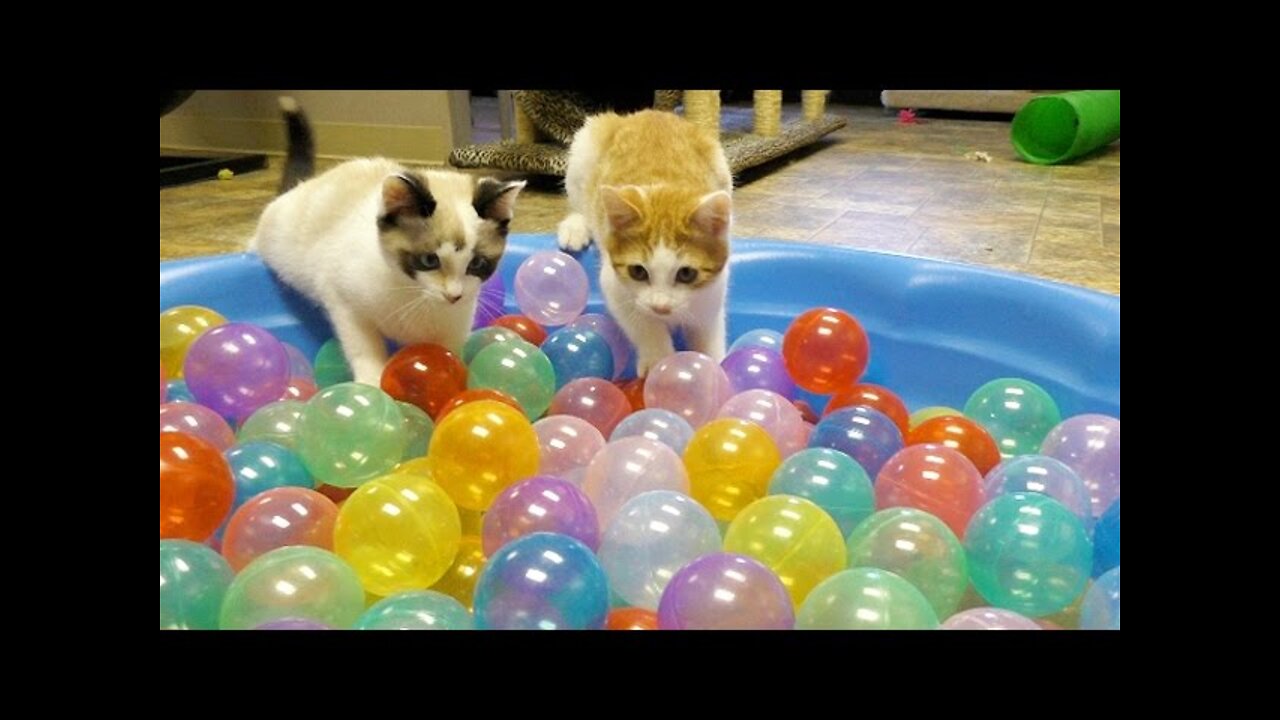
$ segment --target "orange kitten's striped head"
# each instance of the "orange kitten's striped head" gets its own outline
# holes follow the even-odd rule
[[[718,279],[728,261],[732,201],[728,192],[719,191],[706,194],[684,188],[661,185],[633,186],[603,187],[600,195],[609,224],[602,242],[618,281],[636,293],[638,307],[659,316],[681,316],[694,292]]]

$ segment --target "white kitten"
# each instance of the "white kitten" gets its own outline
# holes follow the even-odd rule
[[[387,359],[385,337],[402,344],[435,343],[459,354],[472,326],[481,283],[495,272],[505,250],[507,231],[517,195],[526,183],[479,179],[457,172],[412,170],[384,158],[348,161],[311,180],[304,180],[313,161],[311,133],[304,117],[291,100],[281,99],[289,129],[289,156],[281,190],[286,192],[266,207],[250,245],[283,280],[325,307],[357,382],[378,386]]]
[[[637,371],[642,377],[657,362],[674,352],[671,331],[683,327],[690,347],[719,361],[725,354],[725,306],[729,269],[732,177],[718,138],[674,114],[647,110],[627,117],[610,113],[590,118],[571,143],[565,186],[573,213],[558,226],[560,247],[579,251],[595,237],[602,253],[601,285],[608,309],[637,349]]]

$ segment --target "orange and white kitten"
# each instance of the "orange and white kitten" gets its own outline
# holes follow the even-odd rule
[[[601,285],[609,311],[637,349],[637,372],[643,378],[654,364],[674,352],[671,330],[681,327],[691,348],[721,361],[725,351],[725,301],[729,270],[732,177],[718,138],[673,113],[644,111],[626,116],[608,113],[590,117],[571,143],[565,183],[572,213],[558,226],[559,245],[566,250],[581,250],[595,238],[602,254]]]

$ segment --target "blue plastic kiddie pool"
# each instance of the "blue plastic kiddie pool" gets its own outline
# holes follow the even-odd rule
[[[863,380],[889,386],[913,409],[931,405],[961,407],[974,389],[995,378],[1017,376],[1039,383],[1055,398],[1064,418],[1087,412],[1120,416],[1120,302],[1118,297],[1025,276],[966,265],[837,247],[738,239],[734,246],[729,302],[729,340],[758,327],[784,331],[794,317],[810,307],[831,306],[847,310],[860,320],[871,338],[871,361]],[[259,324],[312,356],[333,333],[325,317],[313,303],[282,285],[255,255],[239,254],[160,264],[160,309],[191,303],[212,308],[232,320]],[[509,289],[518,265],[531,253],[556,247],[552,235],[512,235],[500,270]],[[599,254],[591,248],[580,257],[593,281],[588,312],[604,312],[598,286]],[[508,311],[518,312],[509,291]],[[809,396],[816,408],[824,401]]]

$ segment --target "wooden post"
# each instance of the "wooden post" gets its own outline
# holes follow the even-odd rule
[[[720,128],[720,95],[718,90],[687,90],[684,94],[685,117],[692,122],[719,134]]]
[[[802,108],[803,118],[810,121],[821,119],[825,112],[825,108],[826,98],[829,92],[828,90],[802,90]]]
[[[516,142],[520,144],[532,144],[538,142],[539,136],[539,132],[533,121],[525,112],[517,101],[515,104],[515,134]]]
[[[781,124],[783,94],[781,90],[754,90],[754,113],[753,134],[765,137],[774,137],[780,134]]]

